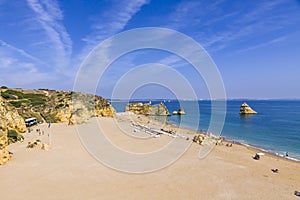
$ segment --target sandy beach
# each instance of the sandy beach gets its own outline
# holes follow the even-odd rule
[[[149,173],[134,174],[121,172],[110,168],[97,161],[83,146],[78,136],[76,126],[69,126],[65,124],[52,124],[49,129],[46,123],[38,126],[45,134],[40,136],[36,131],[24,134],[25,139],[24,143],[16,143],[9,146],[9,150],[14,154],[12,160],[5,165],[0,167],[0,187],[2,192],[1,199],[262,199],[300,199],[293,194],[295,190],[300,191],[300,163],[291,161],[270,155],[263,155],[259,161],[252,158],[258,151],[248,147],[236,144],[229,148],[224,144],[215,146],[211,152],[203,159],[198,158],[200,145],[192,143],[184,154],[174,163],[162,169]],[[138,134],[127,119],[122,120],[122,115],[119,119],[95,117],[90,124],[98,122],[109,138],[116,146],[129,152],[148,153],[164,147],[175,138],[164,135],[158,138],[138,139],[123,132],[124,128],[133,134]],[[30,149],[26,147],[28,142],[38,139],[45,143],[51,143],[51,149],[47,151],[37,147]],[[89,124],[81,125],[89,135]],[[274,173],[270,169],[279,169],[278,173]]]

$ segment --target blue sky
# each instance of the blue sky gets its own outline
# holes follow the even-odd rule
[[[83,60],[94,47],[104,40],[122,31],[144,27],[160,27],[173,29],[187,35],[202,45],[217,65],[223,79],[228,98],[300,98],[300,2],[293,0],[255,0],[251,1],[219,0],[213,1],[203,0],[161,0],[103,1],[93,0],[89,1],[45,0],[41,1],[35,0],[20,1],[0,0],[0,85],[5,85],[11,87],[36,88],[72,89],[76,74]],[[130,53],[122,57],[112,64],[100,81],[97,93],[105,97],[110,97],[112,89],[122,75],[139,65],[150,63],[159,63],[167,65],[180,73],[189,80],[197,94],[198,98],[208,98],[209,95],[204,82],[189,64],[177,56],[166,52],[148,49]],[[134,97],[157,98],[167,98],[172,97],[172,93],[156,85],[152,86],[141,87],[136,93]]]

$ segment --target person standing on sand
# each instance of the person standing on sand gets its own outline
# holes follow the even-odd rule
[[[50,128],[51,124],[51,122],[48,123],[48,128]]]

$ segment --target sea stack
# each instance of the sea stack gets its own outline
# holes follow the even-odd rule
[[[240,113],[241,115],[248,114],[257,114],[257,112],[252,109],[247,103],[243,103],[240,108]]]
[[[184,109],[180,108],[178,111],[178,115],[185,115],[185,113]]]
[[[173,111],[173,113],[171,114],[176,115],[185,115],[186,114],[184,110],[184,109],[181,108],[177,111]]]

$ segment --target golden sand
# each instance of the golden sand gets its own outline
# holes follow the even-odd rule
[[[114,170],[101,164],[88,153],[81,143],[76,130],[76,126],[69,126],[65,124],[53,124],[49,130],[46,125],[39,125],[40,129],[44,131],[44,135],[39,136],[37,132],[26,133],[24,142],[11,145],[8,149],[14,153],[11,161],[5,165],[0,167],[0,177],[1,199],[128,199],[247,199],[258,199],[262,200],[277,199],[299,199],[294,194],[295,190],[300,190],[300,164],[270,155],[263,155],[260,160],[253,160],[253,156],[258,150],[235,144],[231,147],[224,145],[216,146],[209,155],[202,159],[198,158],[200,146],[194,143],[188,149],[181,158],[169,166],[151,173],[137,174],[126,173]],[[145,153],[161,148],[174,139],[168,136],[143,140],[125,134],[121,131],[124,127],[130,129],[130,123],[123,119],[124,126],[115,124],[116,119],[110,118],[97,118],[110,140],[117,146],[128,151]],[[37,147],[32,149],[26,148],[28,142],[38,139],[45,143],[51,143],[51,150],[43,150]],[[275,168],[279,170],[277,174],[270,170]],[[89,130],[86,129],[88,135]]]

